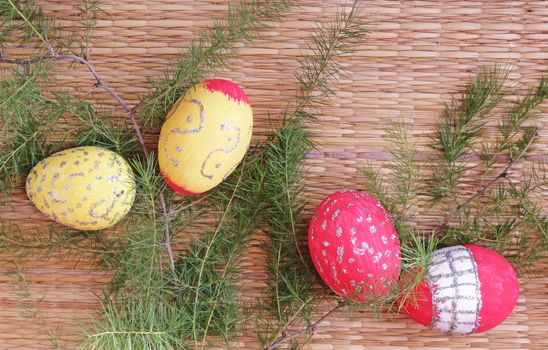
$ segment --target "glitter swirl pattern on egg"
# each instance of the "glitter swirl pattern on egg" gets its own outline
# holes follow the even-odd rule
[[[185,194],[193,194],[206,192],[216,186],[229,176],[243,158],[249,146],[252,134],[253,118],[252,111],[247,97],[241,88],[229,81],[221,79],[207,80],[188,89],[187,93],[176,102],[170,111],[162,127],[158,147],[158,159],[161,172],[169,186],[176,191]]]
[[[312,260],[318,272],[328,287],[341,296],[364,302],[377,298],[386,296],[394,285],[399,275],[400,269],[400,247],[399,238],[388,212],[379,201],[364,192],[354,191],[338,191],[325,198],[318,207],[309,227],[308,243]]]
[[[123,218],[130,210],[135,196],[135,185],[134,176],[129,165],[120,155],[103,148],[91,146],[73,148],[56,153],[38,163],[30,172],[26,180],[26,191],[30,200],[37,209],[53,220],[64,225],[80,230],[100,230],[113,226]]]

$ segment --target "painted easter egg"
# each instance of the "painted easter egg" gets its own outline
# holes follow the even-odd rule
[[[57,222],[79,230],[98,230],[110,227],[120,221],[129,211],[133,203],[135,195],[135,185],[134,176],[128,163],[119,155],[106,149],[91,146],[74,148],[56,153],[36,164],[29,174],[26,180],[26,191],[30,200],[36,208],[49,217]]]
[[[395,283],[400,273],[400,245],[398,235],[388,212],[378,200],[363,192],[346,190],[335,192],[324,199],[319,205],[309,227],[308,240],[311,257],[317,271],[328,287],[341,296],[364,302],[381,297],[386,296]]]
[[[186,194],[194,194],[206,192],[221,183],[236,167],[243,158],[249,146],[252,134],[253,118],[252,111],[247,97],[243,90],[235,84],[230,81],[219,79],[205,81],[190,88],[184,96],[180,97],[169,113],[162,127],[158,147],[160,170],[169,186],[178,192]]]
[[[409,317],[422,324],[443,332],[458,334],[468,334],[486,331],[503,322],[510,314],[516,305],[519,293],[519,284],[515,271],[507,260],[496,252],[485,247],[474,245],[464,245],[440,249],[434,252],[425,278],[415,289],[411,300],[404,305],[403,310]]]

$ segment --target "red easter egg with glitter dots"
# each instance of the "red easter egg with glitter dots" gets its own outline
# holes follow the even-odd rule
[[[411,299],[403,305],[403,312],[416,321],[435,330],[455,334],[466,334],[484,332],[500,324],[509,316],[516,305],[519,293],[519,282],[516,274],[510,263],[503,257],[493,250],[478,245],[461,245],[438,249],[433,253],[425,278],[415,289]]]
[[[340,296],[363,302],[370,301],[374,298],[385,297],[396,282],[400,272],[400,245],[399,238],[389,213],[380,202],[366,193],[358,191],[345,190],[333,193],[324,199],[317,208],[316,212],[309,225],[308,241],[311,257],[317,271],[327,286]]]

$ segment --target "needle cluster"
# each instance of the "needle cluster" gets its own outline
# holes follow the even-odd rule
[[[299,84],[299,93],[294,103],[289,105],[283,118],[281,127],[273,133],[264,153],[266,178],[264,187],[266,203],[265,214],[266,230],[269,240],[262,245],[268,254],[269,292],[261,306],[270,310],[272,314],[270,318],[260,319],[258,333],[261,342],[268,347],[295,325],[311,325],[313,308],[320,297],[314,270],[310,263],[306,247],[304,243],[306,236],[304,185],[303,186],[304,161],[314,145],[305,127],[306,122],[314,121],[319,112],[319,108],[335,93],[335,87],[345,70],[336,59],[350,54],[363,39],[367,31],[364,21],[360,17],[356,1],[349,11],[338,11],[335,19],[318,25],[300,67],[295,76]],[[311,335],[307,331],[303,340],[297,337],[290,339],[286,345],[294,347],[301,347]]]

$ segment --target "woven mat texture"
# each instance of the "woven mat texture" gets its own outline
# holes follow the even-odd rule
[[[481,66],[495,63],[510,64],[512,71],[509,80],[520,83],[519,91],[524,92],[544,73],[548,72],[548,1],[364,1],[362,14],[371,22],[372,33],[355,53],[341,60],[348,73],[338,87],[336,96],[323,108],[318,123],[308,126],[319,148],[308,157],[306,182],[310,209],[318,204],[322,197],[341,187],[363,188],[359,170],[369,161],[380,165],[389,158],[384,149],[387,143],[385,128],[392,122],[404,119],[413,123],[413,134],[426,135],[432,131],[443,106]],[[99,23],[93,35],[93,47],[90,58],[103,78],[132,105],[150,90],[146,77],[156,77],[196,35],[198,29],[224,17],[226,1],[146,0],[105,0]],[[54,349],[48,333],[57,334],[67,349],[75,348],[81,338],[75,332],[74,321],[98,307],[96,296],[110,277],[110,272],[90,269],[85,257],[79,263],[57,259],[35,264],[23,280],[9,274],[1,262],[9,260],[9,256],[0,256],[0,349]],[[453,337],[430,331],[399,314],[376,320],[367,311],[350,317],[333,317],[320,328],[310,344],[312,349],[358,350],[363,349],[395,350],[418,349],[548,349],[548,278],[545,265],[539,265],[539,278],[523,278],[518,305],[505,323],[490,332],[464,337]],[[231,79],[244,87],[252,102],[255,118],[255,137],[265,136],[268,115],[276,116],[295,95],[297,86],[293,74],[309,36],[321,16],[333,18],[341,1],[305,0],[276,26],[261,32],[261,38],[250,44],[241,44],[241,56],[216,75]],[[252,245],[246,252],[242,262],[244,270],[241,276],[242,298],[253,300],[265,286],[264,255],[258,247]],[[32,227],[44,225],[48,220],[31,206],[22,191],[17,191],[1,211],[1,219]],[[63,64],[60,68],[60,83],[73,90],[76,95],[87,92],[93,83],[88,72],[80,68],[69,70]],[[76,16],[72,0],[38,0],[48,13],[69,27]],[[545,124],[538,145],[526,162],[533,162],[548,151],[548,107],[545,103],[541,122]],[[252,328],[232,345],[236,349],[258,349],[254,334]],[[115,106],[107,94],[93,94],[98,103]],[[154,149],[158,130],[147,130],[147,142]],[[420,221],[435,223],[438,218],[425,216]],[[543,194],[544,203],[548,203],[548,193]],[[179,242],[178,249],[184,249],[184,242]]]

